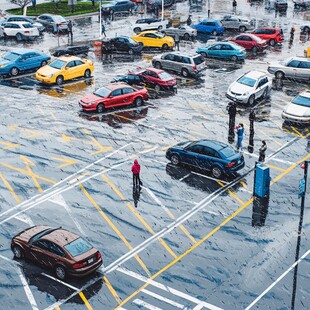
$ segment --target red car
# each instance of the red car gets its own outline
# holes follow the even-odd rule
[[[261,51],[265,50],[267,47],[267,42],[264,40],[253,34],[245,33],[241,33],[243,34],[237,35],[238,36],[228,38],[228,40],[234,42],[243,47],[247,50],[250,50],[254,52]]]
[[[262,39],[267,41],[271,46],[273,46],[277,43],[281,43],[284,39],[284,37],[283,30],[280,28],[260,28],[256,29],[251,33]]]
[[[143,105],[144,101],[148,100],[149,96],[148,91],[144,88],[135,88],[124,83],[111,83],[98,89],[93,93],[88,95],[79,101],[80,105],[84,111],[96,111],[101,114],[105,109],[134,104],[135,106],[139,106]]]
[[[129,74],[136,75],[140,76],[143,81],[148,85],[158,91],[162,89],[166,90],[166,89],[175,91],[177,83],[176,78],[173,77],[168,73],[163,70],[154,68],[149,68],[143,69],[140,67],[138,67],[132,70],[129,70]]]

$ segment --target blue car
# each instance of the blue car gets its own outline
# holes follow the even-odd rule
[[[246,57],[246,50],[242,47],[232,42],[217,42],[206,46],[198,48],[196,52],[207,58],[207,57],[212,58],[228,59],[234,61],[240,60],[244,60]]]
[[[194,142],[190,141],[180,143],[168,149],[165,156],[170,160],[173,165],[185,164],[194,167],[210,171],[215,178],[219,178],[223,175],[233,173],[241,169],[245,166],[244,157],[240,152],[236,151],[229,145],[213,140],[202,140]]]
[[[204,33],[209,33],[215,36],[223,33],[225,29],[221,22],[218,20],[210,20],[206,19],[196,24],[192,24],[191,27],[196,29],[198,33],[199,32]]]
[[[5,75],[17,76],[20,72],[30,70],[36,69],[43,66],[47,64],[48,60],[50,60],[50,56],[47,55],[41,52],[30,49],[15,49],[5,54],[1,59],[0,57],[0,74]]]

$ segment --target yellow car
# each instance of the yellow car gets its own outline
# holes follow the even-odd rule
[[[132,39],[143,44],[143,46],[148,47],[154,47],[161,48],[164,50],[166,50],[175,46],[175,43],[173,38],[162,33],[155,31],[144,31],[139,34],[132,37]]]
[[[36,71],[35,78],[43,83],[51,84],[55,83],[60,86],[65,80],[70,80],[79,77],[83,77],[89,78],[94,70],[94,65],[92,61],[74,56],[63,56],[56,58],[48,64],[42,67]]]

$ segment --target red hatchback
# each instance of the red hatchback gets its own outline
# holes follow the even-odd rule
[[[131,74],[140,76],[143,81],[148,85],[158,91],[162,89],[165,90],[171,90],[176,91],[176,87],[177,83],[176,78],[173,77],[168,73],[163,70],[154,68],[149,68],[143,69],[140,67],[138,67],[132,70],[129,70],[129,74]]]
[[[112,83],[98,89],[93,93],[88,95],[80,100],[79,103],[84,111],[96,111],[101,114],[105,109],[134,104],[135,106],[139,106],[143,105],[144,101],[148,100],[149,96],[148,91],[144,88],[135,88],[124,83]]]
[[[260,28],[256,29],[251,33],[262,39],[267,41],[271,46],[273,46],[277,43],[281,43],[284,39],[284,37],[283,30],[280,28]]]
[[[266,41],[253,34],[245,33],[241,33],[243,34],[237,35],[238,36],[228,38],[228,40],[234,42],[243,47],[247,50],[250,50],[254,52],[261,51],[265,50],[268,46]]]

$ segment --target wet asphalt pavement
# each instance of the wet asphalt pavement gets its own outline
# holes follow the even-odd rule
[[[281,112],[294,95],[309,86],[295,81],[284,81],[284,85],[273,89],[269,99],[257,103],[253,155],[247,152],[249,133],[248,109],[239,106],[236,121],[245,123],[244,154],[246,167],[233,177],[214,180],[209,173],[172,166],[165,157],[165,152],[169,146],[185,140],[214,139],[228,143],[228,123],[226,91],[230,83],[247,71],[256,69],[266,71],[269,62],[295,55],[302,55],[307,43],[301,42],[297,30],[293,44],[290,48],[287,41],[263,54],[249,55],[245,63],[237,64],[223,61],[207,60],[208,68],[200,80],[178,79],[178,94],[151,91],[151,99],[141,108],[132,107],[110,111],[101,115],[82,112],[78,104],[79,99],[134,66],[151,67],[151,59],[158,51],[145,53],[141,56],[114,55],[111,59],[102,59],[93,51],[87,56],[95,62],[95,71],[91,80],[82,79],[67,83],[62,87],[46,87],[36,82],[31,73],[18,78],[2,80],[0,84],[1,128],[0,151],[0,226],[0,299],[4,309],[135,309],[244,309],[295,262],[295,256],[299,213],[298,184],[304,173],[298,163],[310,157],[307,141],[310,132],[308,127],[300,128],[282,124]],[[67,279],[65,283],[57,282],[53,272],[27,262],[14,260],[10,248],[11,238],[20,231],[32,225],[60,226],[86,237],[103,255],[104,265],[97,273],[82,279]],[[272,182],[269,205],[264,211],[265,217],[253,212],[252,194],[255,162],[262,139],[268,144],[266,164],[270,167]],[[263,1],[253,6],[239,0],[237,11],[249,17],[258,16],[258,23],[275,24],[283,27],[286,39],[293,21],[297,29],[306,13],[293,11],[291,2],[286,15],[276,16],[274,11],[265,11]],[[290,309],[291,303],[294,271],[291,271],[254,305],[252,309]],[[310,256],[300,262],[298,269],[295,309],[310,309]],[[95,39],[98,26],[97,17],[74,21],[74,38],[75,42]],[[136,157],[141,162],[143,186],[137,208],[135,208],[132,187],[131,164]],[[136,18],[130,17],[112,22],[107,28],[108,35],[131,34],[130,26]],[[300,248],[300,256],[309,250],[310,217],[307,197]],[[48,33],[36,44],[24,44],[47,51],[58,45],[58,37]],[[214,17],[223,15],[231,10],[229,1],[212,1],[211,8]],[[0,41],[1,52],[17,45],[15,41]],[[192,44],[181,44],[181,50],[194,50],[203,43],[199,41]],[[187,3],[179,3],[178,10],[188,15]],[[67,44],[67,36],[60,36],[59,45]],[[193,13],[193,21],[206,13]],[[251,226],[259,220],[261,227]]]

